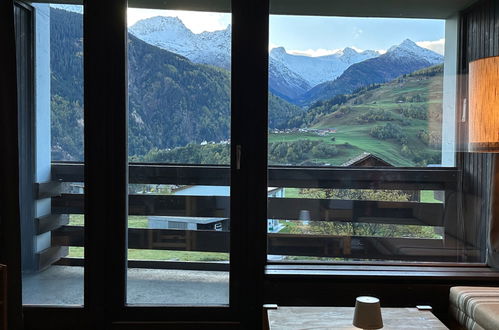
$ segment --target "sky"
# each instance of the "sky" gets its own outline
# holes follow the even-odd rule
[[[302,53],[314,56],[325,55],[346,47],[351,47],[358,50],[379,50],[384,51],[408,38],[424,47],[429,48],[442,54],[443,50],[445,21],[441,20],[370,18],[322,17],[312,16],[293,16],[271,15],[270,20],[269,40],[271,48],[278,46],[284,46],[288,52],[297,53]]]
[[[359,50],[367,49],[384,51],[408,38],[416,42],[421,46],[443,54],[445,20],[403,19],[375,18],[358,18],[305,16],[293,16],[271,15],[269,36],[270,48],[282,46],[290,53],[318,56],[330,54],[347,46]],[[225,29],[230,22],[230,14],[179,11],[134,9],[128,9],[128,21],[129,27],[141,19],[159,15],[179,17],[188,28],[195,33]]]
[[[286,48],[288,53],[318,56],[330,54],[346,47],[351,47],[359,51],[369,49],[383,52],[392,46],[399,44],[404,40],[409,38],[421,46],[443,54],[444,48],[445,20],[413,19],[371,18],[324,17],[316,16],[294,16],[270,15],[269,49],[281,46]],[[231,22],[231,14],[161,10],[138,9],[129,8],[127,20],[130,27],[139,20],[155,16],[177,16],[193,33],[200,33],[204,31],[213,31],[225,29]]]

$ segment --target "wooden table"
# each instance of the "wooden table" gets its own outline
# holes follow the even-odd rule
[[[269,330],[281,330],[344,329],[359,329],[352,325],[354,307],[279,307],[276,309],[268,309]],[[426,329],[443,330],[448,328],[442,323],[429,311],[421,311],[416,308],[382,308],[382,316],[384,325],[383,329],[391,330],[398,329]]]

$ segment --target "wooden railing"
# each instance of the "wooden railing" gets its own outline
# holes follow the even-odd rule
[[[443,192],[442,202],[436,203],[367,201],[363,200],[343,200],[296,198],[269,198],[268,219],[299,220],[300,210],[309,210],[310,220],[357,223],[409,225],[443,227],[442,239],[392,237],[319,235],[268,233],[268,254],[280,255],[307,256],[333,258],[437,261],[459,261],[465,256],[467,261],[478,260],[480,253],[473,246],[460,239],[457,221],[456,197],[458,177],[458,170],[447,168],[415,169],[377,168],[309,168],[271,167],[268,172],[269,186],[276,187],[347,189],[379,189],[413,191],[431,190]],[[216,252],[228,252],[230,239],[228,231],[129,228],[128,248]],[[187,216],[192,217],[230,217],[229,196],[195,196],[131,194],[129,198],[129,215]],[[129,183],[137,184],[205,185],[230,186],[230,168],[222,166],[180,166],[149,164],[129,164]],[[63,214],[83,214],[83,194],[63,194],[52,198],[52,209],[53,223],[44,225],[52,230],[52,243],[53,247],[68,246],[83,246],[84,228],[79,226],[67,226]],[[57,182],[83,182],[83,165],[76,163],[55,163],[52,167],[52,179]],[[179,262],[130,261],[131,266],[159,268],[181,267],[193,267]],[[219,263],[204,268],[223,270],[228,268],[228,264]],[[64,258],[58,263],[75,264],[80,262]]]

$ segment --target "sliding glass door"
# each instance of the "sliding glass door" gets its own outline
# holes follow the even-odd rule
[[[187,11],[129,7],[127,12],[128,28],[128,109],[129,189],[127,299],[127,305],[227,306],[229,302],[230,238],[231,219],[230,215],[231,83],[231,13],[224,12]]]

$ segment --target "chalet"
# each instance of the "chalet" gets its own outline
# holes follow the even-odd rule
[[[363,152],[363,153],[349,160],[341,165],[342,166],[348,167],[352,166],[369,167],[392,167],[394,166],[378,157],[377,156],[367,152]]]

